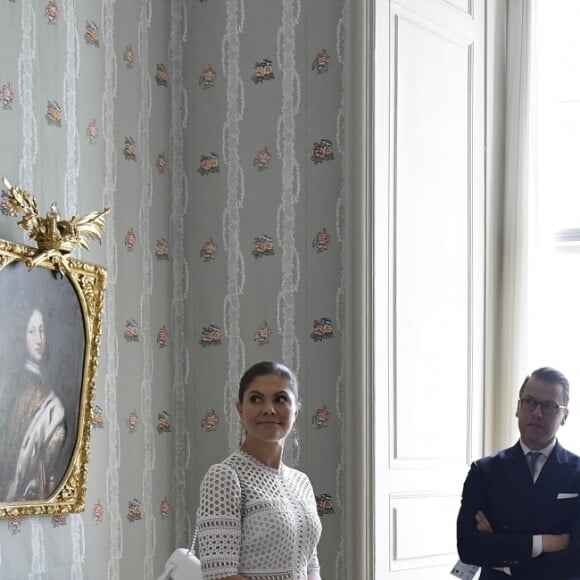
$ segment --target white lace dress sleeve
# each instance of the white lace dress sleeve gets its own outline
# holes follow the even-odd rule
[[[279,469],[270,468],[244,452],[237,451],[221,464],[212,466],[202,481],[198,524],[199,550],[205,580],[218,580],[228,576],[238,574],[249,580],[306,580],[309,571],[319,570],[316,548],[321,532],[321,525],[311,484],[306,475],[282,464]]]
[[[221,578],[238,574],[241,531],[241,491],[239,479],[235,471],[230,467],[224,464],[219,464],[211,467],[202,481],[200,492],[200,504],[198,520],[198,537],[200,557],[204,578]]]

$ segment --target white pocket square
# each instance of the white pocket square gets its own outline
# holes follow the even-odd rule
[[[575,498],[579,496],[579,494],[577,493],[558,493],[557,498],[558,500],[562,499],[566,499]]]

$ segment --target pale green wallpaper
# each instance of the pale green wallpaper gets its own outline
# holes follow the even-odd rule
[[[187,542],[194,524],[199,482],[208,465],[222,460],[238,444],[239,428],[234,405],[238,380],[245,367],[260,359],[279,359],[298,371],[302,406],[298,429],[299,447],[290,444],[284,460],[310,474],[324,530],[319,550],[324,580],[344,579],[343,343],[343,176],[342,172],[343,90],[343,5],[332,0],[140,0],[0,0],[0,175],[36,194],[44,213],[54,200],[65,217],[111,206],[103,243],[77,255],[108,267],[109,279],[91,442],[86,512],[61,518],[0,519],[0,579],[156,579],[172,549]],[[25,237],[4,210],[0,198],[0,237],[24,242]]]
[[[188,410],[193,419],[194,460],[190,461],[191,503],[197,504],[195,492],[205,469],[236,448],[239,438],[239,423],[234,405],[241,370],[260,359],[280,359],[299,372],[302,406],[298,427],[299,449],[287,445],[286,461],[309,473],[319,504],[324,533],[319,547],[323,575],[327,580],[344,578],[343,566],[342,379],[342,164],[342,6],[341,2],[258,1],[193,3],[186,72],[190,117],[185,158],[190,190],[194,192],[187,218],[186,247],[190,252],[187,336],[193,338],[189,382],[193,394]]]

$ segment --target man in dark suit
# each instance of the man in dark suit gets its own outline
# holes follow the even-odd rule
[[[530,580],[580,580],[580,458],[562,447],[556,440],[557,430],[566,422],[568,415],[569,383],[562,373],[551,368],[540,368],[526,378],[520,390],[516,414],[521,439],[512,447],[474,462],[465,481],[457,524],[457,544],[461,562],[482,566],[481,580],[519,578]]]

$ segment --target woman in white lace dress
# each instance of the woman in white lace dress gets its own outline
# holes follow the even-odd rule
[[[321,580],[316,548],[321,532],[321,525],[311,484],[307,476],[301,472],[284,465],[282,455],[285,441],[292,428],[299,411],[297,380],[288,368],[276,362],[260,362],[247,369],[240,382],[237,409],[247,436],[240,448],[221,463],[212,466],[202,480],[198,521],[199,550],[204,580]]]

